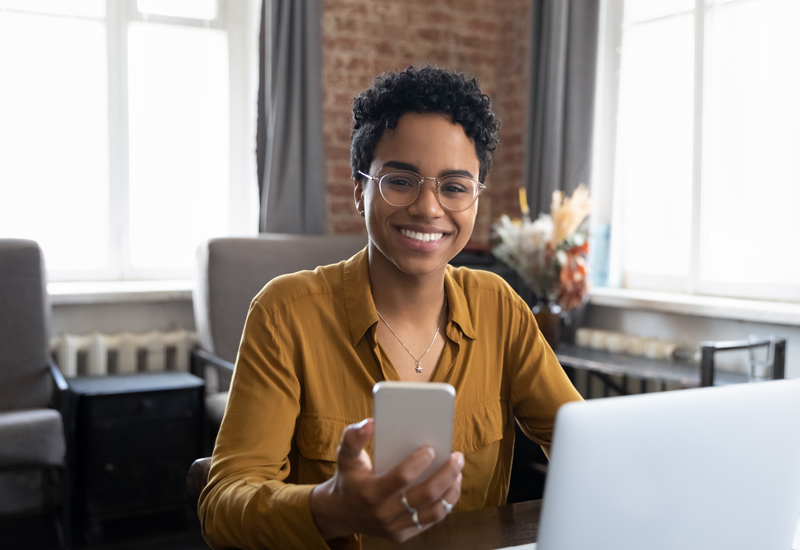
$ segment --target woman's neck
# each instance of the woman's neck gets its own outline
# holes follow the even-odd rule
[[[426,319],[439,319],[445,299],[444,282],[445,266],[434,272],[422,275],[411,275],[403,272],[379,253],[369,256],[369,273],[373,300],[377,309],[385,317],[390,317],[399,323],[418,323]]]

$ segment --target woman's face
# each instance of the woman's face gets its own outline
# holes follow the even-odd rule
[[[376,180],[365,180],[363,184],[355,181],[355,199],[357,208],[364,211],[370,242],[371,260],[377,253],[404,273],[411,275],[426,275],[441,270],[466,244],[472,233],[478,208],[478,201],[464,211],[456,212],[443,209],[437,200],[434,180],[426,180],[416,200],[410,205],[403,207],[393,206],[383,200]],[[413,171],[421,176],[440,177],[456,172],[478,180],[479,163],[472,140],[465,133],[463,127],[438,114],[406,113],[399,118],[395,130],[387,129],[376,147],[368,175],[378,177],[395,169]],[[420,232],[424,240],[418,239]]]

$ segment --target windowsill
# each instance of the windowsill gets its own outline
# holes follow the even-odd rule
[[[145,281],[92,281],[70,282],[48,282],[48,291],[53,305],[100,304],[107,303],[146,302],[159,302],[192,300],[193,280],[149,280]]]
[[[599,306],[636,309],[657,312],[766,323],[800,326],[800,304],[680,294],[663,292],[602,287],[595,287],[591,289],[590,303]],[[97,281],[75,282],[52,282],[47,285],[52,305],[65,305],[140,302],[188,301],[192,299],[193,280],[153,280],[149,281]]]
[[[800,326],[800,303],[791,303],[693,295],[662,292],[601,287],[595,287],[591,289],[590,303],[600,306],[635,309],[658,312],[744,321]]]

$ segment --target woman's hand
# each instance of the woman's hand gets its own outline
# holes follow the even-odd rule
[[[314,488],[311,498],[312,514],[322,536],[326,539],[362,533],[403,542],[445,518],[448,512],[443,500],[453,506],[460,497],[464,456],[458,452],[452,453],[449,460],[432,476],[419,485],[412,485],[434,459],[434,450],[426,446],[418,449],[390,471],[375,476],[368,454],[364,450],[365,445],[374,435],[374,420],[367,419],[344,430],[337,456],[337,470],[331,479]],[[415,524],[413,516],[402,500],[404,494],[410,507],[416,510],[420,528]]]

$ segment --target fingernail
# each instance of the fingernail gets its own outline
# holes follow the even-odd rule
[[[371,419],[367,418],[355,424],[356,429],[360,429],[359,430],[365,426],[369,421]]]
[[[457,459],[457,464],[459,467],[463,467],[465,462],[464,455],[461,453],[459,453]]]
[[[425,449],[426,454],[432,459],[435,458],[435,452],[433,448],[429,446],[426,446]]]

